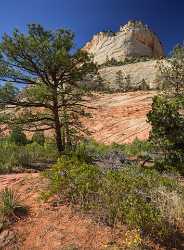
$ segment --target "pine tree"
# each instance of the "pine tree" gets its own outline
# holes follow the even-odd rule
[[[74,35],[71,31],[64,29],[60,29],[55,31],[45,30],[42,26],[33,24],[28,26],[28,33],[24,34],[17,30],[14,31],[12,36],[5,34],[0,45],[1,49],[0,54],[0,81],[6,84],[0,87],[0,124],[7,124],[11,127],[15,125],[21,126],[24,131],[33,131],[31,132],[54,129],[55,133],[55,137],[58,150],[60,154],[64,149],[61,131],[63,127],[63,107],[71,118],[72,114],[76,114],[75,118],[78,119],[78,115],[86,113],[82,111],[85,105],[83,97],[85,93],[80,88],[80,82],[87,74],[95,74],[97,69],[96,65],[92,62],[92,57],[85,52],[81,50],[74,51]],[[16,88],[19,84],[22,88]]]

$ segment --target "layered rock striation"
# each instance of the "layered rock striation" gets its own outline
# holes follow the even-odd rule
[[[92,40],[85,45],[83,49],[88,52],[94,55],[94,61],[100,64],[105,63],[107,59],[111,60],[112,58],[118,61],[122,61],[126,58],[133,57],[140,57],[144,56],[156,58],[160,58],[164,56],[164,50],[162,45],[158,37],[149,29],[147,25],[145,25],[140,21],[129,21],[126,25],[120,26],[120,30],[114,33],[110,31],[104,32],[100,32],[93,36]]]
[[[110,144],[114,142],[119,144],[124,143],[130,143],[137,138],[141,140],[145,140],[148,139],[150,130],[151,129],[150,124],[147,123],[147,113],[150,111],[152,102],[152,97],[158,93],[155,91],[149,91],[145,92],[141,91],[124,93],[106,94],[96,94],[93,98],[88,101],[88,105],[96,109],[88,109],[92,114],[92,118],[83,118],[82,123],[91,133],[91,136],[97,141],[101,143]]]

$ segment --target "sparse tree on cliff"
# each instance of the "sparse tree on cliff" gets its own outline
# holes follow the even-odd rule
[[[118,87],[119,90],[125,92],[129,90],[130,90],[131,84],[130,75],[122,74],[124,73],[120,70],[116,72],[116,83]]]
[[[24,34],[17,30],[14,31],[12,36],[5,34],[0,45],[0,81],[6,83],[0,89],[0,123],[11,126],[21,126],[22,130],[35,132],[36,131],[53,129],[55,133],[56,142],[59,154],[64,151],[64,147],[61,129],[64,128],[64,118],[68,113],[68,118],[76,119],[77,122],[71,121],[73,127],[77,127],[78,123],[78,115],[84,115],[83,93],[79,86],[79,82],[88,74],[92,74],[96,72],[96,65],[92,62],[92,58],[85,52],[81,50],[74,52],[74,34],[70,31],[65,29],[61,29],[54,31],[45,30],[42,26],[33,24],[28,26],[28,33]],[[16,87],[21,85],[21,89]]]

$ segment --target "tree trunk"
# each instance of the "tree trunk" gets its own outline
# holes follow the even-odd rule
[[[62,140],[61,125],[59,118],[59,114],[58,107],[57,97],[55,97],[54,104],[54,109],[53,114],[54,112],[55,128],[55,135],[56,143],[58,151],[59,154],[61,155],[64,150],[64,148]]]
[[[56,119],[55,121],[55,131],[56,143],[59,154],[60,154],[64,151],[64,147],[62,141],[61,134],[60,121],[59,123]]]
[[[64,122],[63,126],[64,124],[65,136],[65,143],[66,143],[65,145],[67,150],[71,150],[71,144],[72,146],[70,135],[69,123],[68,118],[66,111],[67,110],[63,110],[64,116],[64,121],[62,122]]]

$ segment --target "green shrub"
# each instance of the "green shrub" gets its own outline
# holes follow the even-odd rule
[[[39,161],[52,160],[56,160],[57,158],[57,151],[55,145],[52,145],[45,143],[43,146],[35,142],[32,143],[27,145],[26,144],[25,150],[31,155],[32,161]]]
[[[126,154],[130,156],[143,156],[147,154],[151,153],[152,149],[152,145],[151,142],[147,141],[143,141],[136,138],[131,144],[126,144],[124,148],[125,155]]]
[[[45,137],[43,132],[36,132],[33,134],[32,141],[37,143],[38,144],[42,145],[43,146],[45,142]]]
[[[167,167],[169,171],[171,167],[174,168],[181,173],[180,174],[184,175],[184,167],[183,169],[184,163],[184,118],[182,113],[183,111],[184,105],[179,98],[173,98],[171,99],[166,96],[162,96],[160,95],[153,98],[152,110],[148,114],[148,120],[152,127],[152,130],[150,135],[150,139],[152,140],[155,150],[159,157],[160,162],[165,164],[161,164],[157,163],[159,170],[165,171]]]
[[[93,159],[103,155],[108,151],[110,150],[110,146],[108,146],[104,144],[100,144],[96,142],[93,140],[86,140],[77,145],[76,149],[75,149],[74,153],[78,158],[80,160],[84,161],[88,163],[92,163]]]
[[[183,195],[180,195],[180,189],[175,181],[166,177],[162,177],[156,171],[142,170],[138,167],[133,167],[124,169],[118,172],[110,171],[103,178],[101,190],[102,197],[101,208],[105,216],[108,223],[112,224],[121,222],[133,227],[137,227],[147,232],[165,234],[169,232],[169,228],[168,224],[173,224],[176,219],[176,216],[172,216],[169,214],[171,205],[174,209],[175,204],[176,204],[174,200],[170,200],[169,194],[174,192],[179,202],[177,207],[175,207],[175,212],[171,213],[177,214],[177,219],[183,217],[183,211],[179,208],[184,206],[182,199]],[[163,199],[158,200],[161,194],[160,190],[163,190]],[[173,203],[166,209],[165,204]]]
[[[27,209],[25,206],[21,205],[19,197],[13,190],[6,187],[2,192],[1,190],[0,197],[0,215],[5,219],[9,219],[13,217],[14,218],[21,217],[19,216],[24,215],[27,213]]]
[[[18,145],[8,140],[5,140],[0,142],[0,173],[9,173],[13,171],[17,168],[19,168],[30,167],[31,163],[37,161],[54,161],[57,159],[58,155],[57,156],[57,151],[54,144],[49,143],[45,143],[43,147],[42,145],[35,143],[28,144],[24,146]]]
[[[11,142],[15,143],[17,145],[26,145],[28,141],[27,140],[26,136],[20,129],[16,128],[17,129],[13,129],[11,133],[9,138]]]
[[[46,174],[49,178],[51,182],[51,191],[54,193],[58,193],[63,192],[66,197],[71,200],[75,203],[77,202],[83,207],[87,207],[91,205],[90,203],[93,199],[90,198],[97,193],[101,174],[99,168],[93,165],[90,165],[86,163],[81,161],[75,156],[69,157],[71,156],[64,156],[58,160],[58,163],[53,166],[52,170],[47,171]]]
[[[19,168],[30,166],[31,161],[32,163],[33,158],[31,152],[27,149],[28,145],[24,146],[19,146],[15,144],[8,141],[5,141],[0,143],[0,173],[9,173],[11,172],[18,167]]]
[[[101,170],[96,166],[88,164],[84,161],[80,161],[77,156],[65,156],[60,159],[56,165],[50,170],[46,174],[50,181],[50,189],[53,193],[57,193],[68,199],[72,203],[80,205],[82,209],[87,209],[93,213],[95,217],[107,224],[113,226],[120,223],[125,223],[130,227],[138,228],[144,231],[159,236],[157,235],[163,236],[169,233],[173,225],[179,222],[183,216],[183,209],[184,205],[183,201],[184,195],[184,188],[177,183],[177,181],[170,177],[162,176],[155,170],[145,170],[137,166],[133,167],[126,167],[118,171],[109,170],[105,172]]]
[[[8,173],[12,171],[13,167],[17,166],[18,162],[18,160],[16,156],[17,154],[17,147],[14,143],[6,142],[8,141],[3,141],[1,142],[0,143],[0,173]]]
[[[17,165],[20,167],[30,167],[31,165],[32,160],[33,162],[33,157],[31,153],[31,151],[30,153],[26,147],[22,147],[20,151],[19,149],[16,156],[17,158]]]

